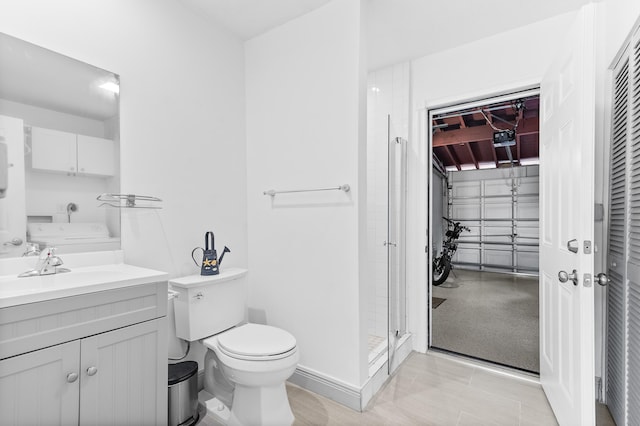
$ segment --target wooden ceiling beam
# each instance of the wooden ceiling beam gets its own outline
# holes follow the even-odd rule
[[[445,146],[445,150],[456,167],[459,172],[461,169],[460,162],[457,156],[450,145],[446,145],[448,146]]]
[[[433,145],[434,147],[484,141],[493,139],[494,130],[488,124],[483,126],[468,127],[455,130],[445,131],[434,134],[433,139]],[[517,133],[519,136],[525,135],[539,133],[539,120],[536,116],[531,118],[526,118],[521,120],[518,126]],[[497,126],[499,129],[503,126]]]
[[[478,161],[475,156],[471,148],[470,142],[464,145],[467,147],[468,152],[471,157],[472,161],[474,164],[476,169],[479,169],[479,165]]]

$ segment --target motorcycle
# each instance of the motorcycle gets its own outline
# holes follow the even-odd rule
[[[443,249],[439,256],[435,257],[432,264],[433,276],[433,285],[438,286],[446,281],[452,268],[451,260],[457,249],[457,242],[463,230],[470,232],[469,228],[444,217],[442,218],[448,222],[448,229],[445,233],[446,239],[443,243]]]

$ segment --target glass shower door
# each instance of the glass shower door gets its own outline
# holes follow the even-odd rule
[[[407,140],[396,136],[392,129],[391,119],[389,115],[388,120],[388,226],[386,243],[387,253],[388,273],[387,277],[388,303],[388,373],[392,373],[398,365],[395,359],[396,351],[402,337],[406,331],[406,306],[405,229],[406,223],[405,219],[406,193],[406,158]]]

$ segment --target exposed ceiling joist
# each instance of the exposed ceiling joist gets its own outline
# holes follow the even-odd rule
[[[438,132],[433,135],[433,146],[436,147],[442,146],[463,144],[465,143],[492,140],[495,130],[487,124],[483,126],[469,127],[452,130],[445,132]],[[518,126],[517,133],[518,136],[539,133],[539,121],[537,116],[530,118],[526,118],[521,120]],[[499,125],[498,128],[504,127],[503,125]]]

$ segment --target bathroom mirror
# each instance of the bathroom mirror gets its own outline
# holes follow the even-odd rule
[[[17,257],[36,254],[36,247],[55,246],[61,253],[120,249],[120,209],[102,206],[96,198],[102,193],[119,193],[120,184],[119,171],[119,77],[115,74],[8,35],[0,33],[0,142],[7,153],[0,158],[7,171],[4,186],[4,197],[0,199],[0,258]]]

